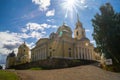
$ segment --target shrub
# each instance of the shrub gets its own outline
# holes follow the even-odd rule
[[[0,64],[0,69],[2,69],[2,66]]]

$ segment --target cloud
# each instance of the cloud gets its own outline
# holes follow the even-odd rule
[[[47,18],[48,17],[56,15],[55,14],[55,10],[54,9],[49,11],[46,13]]]
[[[4,43],[3,48],[5,48],[9,50],[13,50],[19,46],[21,44],[19,43],[13,43],[15,44],[9,43],[11,44],[5,44]]]
[[[90,30],[89,29],[85,29],[85,32],[90,32]]]
[[[32,0],[32,2],[39,6],[39,9],[43,11],[46,11],[50,5],[51,5],[50,0]]]
[[[27,39],[31,37],[26,33],[19,33],[18,36],[23,39]]]
[[[9,54],[7,53],[12,52],[10,51],[15,49],[16,50],[18,46],[18,45],[22,43],[23,41],[19,36],[18,34],[13,32],[6,31],[4,32],[0,32],[0,54]],[[14,51],[16,52],[18,51]]]
[[[27,23],[26,26],[27,26],[27,30],[44,30],[44,28],[40,25],[36,23]],[[25,30],[25,29],[24,28],[24,30]]]
[[[85,0],[80,0],[80,3],[83,4],[85,3]]]
[[[89,42],[91,42],[91,43],[95,44],[95,40],[93,40]]]
[[[32,38],[36,38],[37,40],[45,36],[44,35],[44,34],[41,33],[37,31],[33,31],[32,33],[31,31],[31,36]]]
[[[56,25],[50,25],[46,23],[40,24],[36,23],[32,23],[31,22],[27,23],[25,28],[22,28],[22,32],[23,32],[21,36],[23,38],[36,38],[37,40],[41,38],[45,37],[47,32],[46,33],[46,29],[54,28],[58,28],[57,27]]]
[[[53,19],[47,19],[48,22],[54,23],[56,21]]]
[[[5,64],[6,59],[7,55],[1,54],[0,55],[0,64]]]
[[[31,43],[28,44],[27,42],[27,44],[30,49],[33,49],[31,48],[35,47],[35,43],[31,42]]]
[[[57,28],[57,26],[55,25],[50,25],[46,23],[41,24],[35,23],[30,23],[32,22],[26,24],[26,28],[21,29],[23,30],[21,31],[26,32],[29,30],[30,31],[44,31],[45,29],[52,28]]]

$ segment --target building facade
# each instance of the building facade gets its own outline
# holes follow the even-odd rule
[[[25,41],[24,43],[20,45],[18,49],[18,52],[17,57],[14,52],[14,50],[11,54],[10,52],[6,59],[6,68],[10,68],[12,66],[26,63],[30,62],[29,53],[30,49],[29,51],[29,47],[25,44]]]
[[[63,24],[63,25],[59,27],[56,33],[54,33],[54,32],[50,34],[49,38],[43,38],[39,39],[36,43],[36,46],[32,49],[31,50],[31,60],[32,62],[45,59],[50,58],[60,58],[77,59],[94,60],[95,58],[95,54],[94,56],[95,52],[94,51],[93,52],[94,48],[93,44],[91,44],[89,39],[87,38],[85,34],[85,30],[82,25],[82,24],[79,20],[78,18],[74,32],[74,39],[72,36],[72,32],[71,28],[64,23]]]
[[[15,65],[16,63],[16,56],[13,50],[12,52],[8,54],[6,61],[6,68],[8,68]]]
[[[19,46],[17,55],[16,62],[17,64],[21,64],[25,63],[30,62],[29,53],[30,49],[29,48],[26,44],[25,42]]]

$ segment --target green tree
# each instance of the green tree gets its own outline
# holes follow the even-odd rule
[[[114,9],[113,8],[110,4],[111,3],[106,3],[106,4],[101,6],[100,9],[100,13],[97,13],[94,17],[94,19],[92,19],[92,24],[94,28],[93,34],[93,38],[95,39],[98,51],[103,54],[104,54],[106,58],[112,58],[115,64],[116,63],[120,63],[120,13],[115,13]]]
[[[0,64],[0,69],[2,69],[2,66]]]

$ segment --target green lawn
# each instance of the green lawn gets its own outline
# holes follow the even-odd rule
[[[15,73],[2,70],[0,70],[0,80],[19,80],[19,79],[17,75]]]

